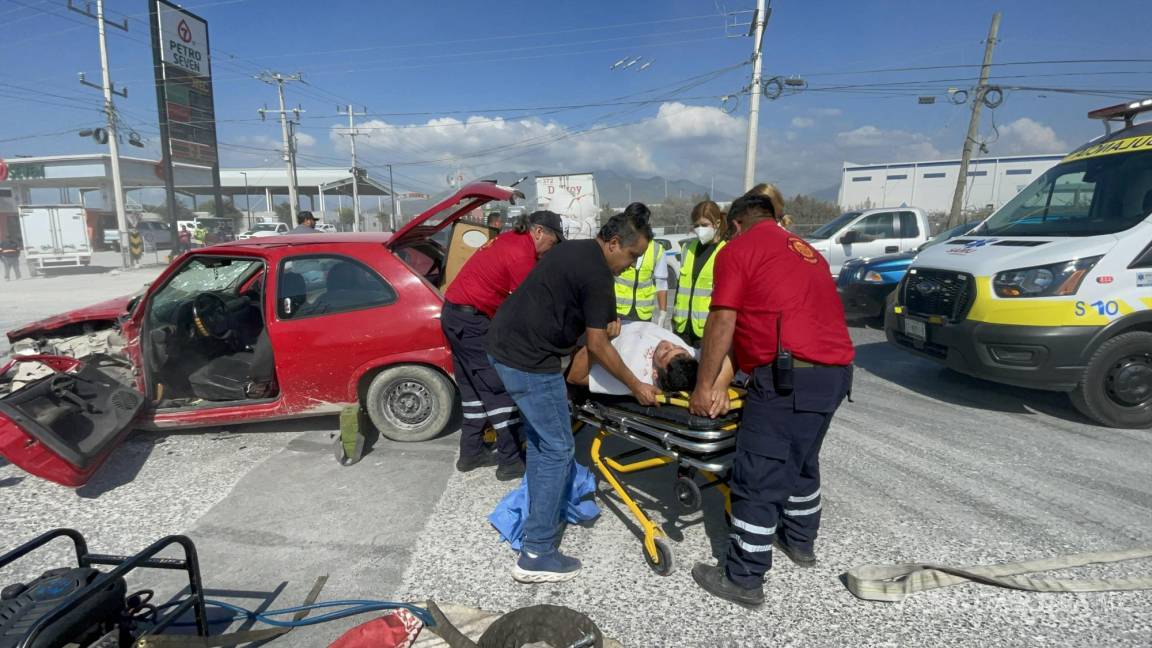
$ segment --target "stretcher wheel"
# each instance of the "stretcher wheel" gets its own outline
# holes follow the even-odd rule
[[[692,477],[686,476],[681,476],[677,478],[674,488],[674,492],[681,511],[686,512],[693,512],[699,509],[702,502],[702,494],[700,489]]]
[[[645,547],[643,551],[646,562],[652,571],[658,575],[663,576],[667,576],[672,572],[673,566],[672,551],[665,538],[659,537],[655,537],[654,543],[657,553],[656,558],[653,558]]]

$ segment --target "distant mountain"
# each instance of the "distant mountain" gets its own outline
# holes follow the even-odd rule
[[[659,203],[665,196],[689,198],[695,195],[709,194],[710,188],[687,180],[673,180],[658,176],[645,178],[624,174],[611,170],[592,171],[595,177],[601,204],[622,207],[631,200],[649,203]],[[526,205],[535,206],[535,178],[539,175],[550,175],[554,173],[536,170],[524,172],[503,171],[482,175],[482,179],[493,179],[502,184],[514,182],[523,177],[528,176],[518,187],[527,196]],[[734,198],[731,193],[717,190],[714,200],[725,201]]]

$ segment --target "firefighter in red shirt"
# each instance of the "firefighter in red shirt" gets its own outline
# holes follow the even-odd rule
[[[529,273],[539,257],[564,239],[561,216],[551,211],[538,211],[520,219],[512,230],[501,234],[487,243],[466,262],[447,290],[441,316],[441,326],[453,354],[454,375],[461,395],[463,415],[457,470],[465,472],[481,467],[499,464],[496,477],[501,480],[519,479],[524,472],[518,409],[486,356],[485,343],[491,319],[500,305],[520,284]],[[484,444],[483,434],[486,423],[497,432],[497,448],[495,453]]]
[[[815,565],[814,543],[820,521],[821,502],[819,452],[834,413],[850,390],[854,349],[828,264],[822,256],[779,224],[771,197],[751,192],[733,202],[728,215],[741,231],[717,256],[711,309],[704,330],[703,351],[690,409],[698,415],[715,416],[727,410],[727,393],[712,388],[724,357],[733,349],[739,368],[751,376],[730,473],[732,534],[723,568],[699,563],[691,570],[696,583],[713,595],[751,608],[763,604],[763,575],[771,568],[773,542],[798,566]]]

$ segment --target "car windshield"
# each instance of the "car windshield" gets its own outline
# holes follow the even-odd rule
[[[252,231],[256,232],[263,231],[274,231],[278,228],[279,224],[277,223],[260,223],[255,226]]]
[[[234,294],[239,286],[255,272],[263,267],[262,261],[250,259],[234,259],[214,257],[196,257],[184,265],[152,298],[150,308],[153,313],[167,313],[171,307],[185,301],[202,292],[213,292]]]
[[[849,222],[859,216],[863,212],[847,212],[818,228],[805,238],[812,239],[827,239],[840,230]]]
[[[986,221],[977,232],[982,235],[1015,236],[1082,237],[1117,233],[1128,229],[1147,218],[1152,208],[1152,150],[1128,153],[1107,154],[1064,162],[1047,171]]]

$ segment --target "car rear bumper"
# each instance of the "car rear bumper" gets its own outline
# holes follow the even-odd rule
[[[920,318],[913,318],[924,322],[927,339],[922,341],[909,336],[905,329],[906,316],[888,309],[885,318],[885,334],[890,342],[909,352],[937,361],[956,371],[979,378],[1016,386],[1054,391],[1072,391],[1080,381],[1084,370],[1083,352],[1098,331],[1096,327],[1053,326],[1048,327],[993,324],[966,320],[955,323],[932,323]]]
[[[878,284],[850,283],[837,288],[847,319],[877,318],[883,316],[886,301],[888,297],[896,287],[896,284]]]

